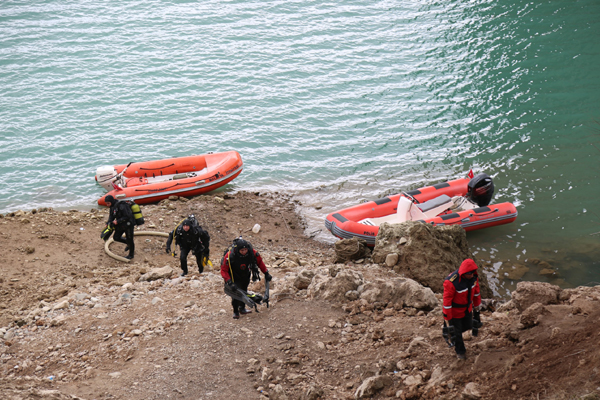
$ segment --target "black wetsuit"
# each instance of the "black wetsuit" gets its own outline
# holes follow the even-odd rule
[[[133,258],[135,250],[134,237],[135,218],[134,217],[130,207],[126,202],[121,201],[117,201],[110,207],[109,214],[108,224],[114,227],[114,241],[124,243],[127,245],[127,250],[129,250],[128,258]],[[117,223],[113,224],[116,219]],[[124,234],[126,238],[122,238]]]
[[[180,246],[180,258],[181,268],[185,276],[188,272],[187,263],[188,254],[192,251],[196,258],[198,266],[199,273],[203,273],[203,265],[202,261],[205,256],[208,260],[209,254],[209,249],[210,237],[208,233],[199,226],[191,225],[188,231],[183,230],[183,225],[179,225],[175,230],[170,232],[167,242],[167,249],[170,249],[173,239],[175,239],[175,244]]]

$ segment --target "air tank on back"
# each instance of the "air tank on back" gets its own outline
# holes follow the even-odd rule
[[[472,202],[477,204],[480,208],[486,206],[490,203],[494,193],[494,187],[493,182],[491,177],[484,173],[480,173],[469,181],[468,185],[468,189],[467,196]]]

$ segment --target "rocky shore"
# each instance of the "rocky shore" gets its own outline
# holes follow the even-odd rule
[[[211,259],[215,267],[198,275],[192,255],[189,276],[180,277],[179,260],[165,253],[165,238],[136,235],[136,257],[128,264],[109,258],[99,237],[107,216],[106,210],[75,211],[33,210],[0,215],[2,257],[0,261],[0,398],[7,399],[321,399],[600,399],[600,286],[565,289],[543,282],[520,282],[507,303],[493,298],[485,277],[481,277],[484,297],[483,326],[476,337],[466,332],[467,360],[458,360],[441,336],[441,284],[446,273],[470,253],[464,232],[459,228],[440,229],[416,223],[383,227],[373,253],[354,240],[339,241],[335,246],[317,242],[303,235],[304,227],[293,202],[281,195],[242,192],[173,200],[142,207],[146,222],[141,229],[166,232],[191,213],[211,235]],[[240,234],[261,253],[273,277],[270,306],[234,321],[217,266],[225,249]],[[123,244],[113,243],[110,250],[123,256]],[[265,289],[262,280],[250,287],[258,293]],[[251,231],[259,223],[259,233]]]

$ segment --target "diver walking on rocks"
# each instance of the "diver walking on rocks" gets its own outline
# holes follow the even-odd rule
[[[114,228],[114,241],[125,243],[126,245],[125,251],[129,251],[129,254],[124,258],[133,259],[135,250],[134,237],[134,229],[136,222],[130,205],[123,201],[118,201],[111,195],[107,195],[105,198],[105,202],[110,209],[107,223],[107,227]],[[125,240],[123,237],[125,234]]]
[[[272,278],[258,251],[254,250],[251,244],[245,240],[239,238],[234,241],[233,246],[226,251],[221,262],[221,274],[225,281],[226,285],[235,290],[239,289],[246,294],[251,278],[254,281],[260,280],[258,269],[264,273],[266,282],[270,282]],[[240,314],[247,314],[253,311],[245,308],[245,302],[232,298],[233,316],[234,319],[239,319]]]
[[[473,328],[474,335],[481,325],[479,320],[473,320],[473,311],[478,314],[481,303],[479,282],[477,272],[477,264],[471,259],[465,259],[457,270],[448,275],[445,280],[443,286],[443,314],[444,322],[443,335],[450,345],[454,345],[458,359],[466,359],[466,348],[462,337],[462,333]],[[445,326],[447,321],[450,326]]]
[[[174,230],[170,232],[166,245],[166,252],[171,254],[171,245],[174,239],[176,245],[180,246],[180,260],[182,272],[181,277],[188,274],[187,260],[188,254],[192,251],[196,257],[199,273],[203,273],[204,266],[210,263],[209,258],[209,252],[210,236],[207,231],[202,228],[195,219],[194,215],[190,215],[179,224]]]

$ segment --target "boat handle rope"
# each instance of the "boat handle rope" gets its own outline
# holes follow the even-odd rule
[[[167,190],[173,188],[177,186],[186,186],[189,184],[185,183],[175,183],[175,184],[171,186],[158,189],[134,189],[134,191],[139,192],[137,191],[146,192],[155,192]]]
[[[163,167],[149,168],[144,168],[140,167],[139,169],[142,170],[157,170],[166,168],[176,165],[173,163],[171,164]]]

